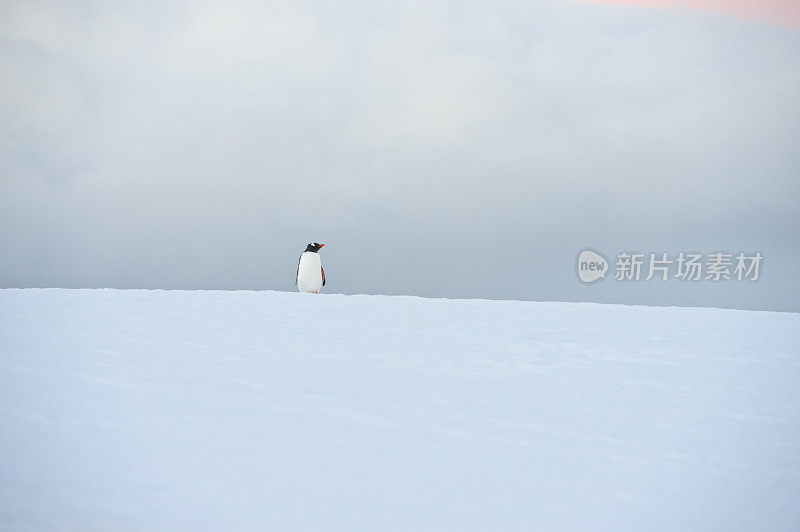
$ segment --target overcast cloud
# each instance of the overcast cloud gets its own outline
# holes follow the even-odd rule
[[[800,311],[800,143],[800,32],[706,13],[564,2],[347,2],[275,2],[198,3],[4,2],[0,8],[0,286],[263,289],[292,290],[297,257],[309,241],[322,242],[328,292],[717,306]],[[589,246],[613,261],[619,252],[761,252],[765,258],[758,282],[602,281],[586,286],[576,278],[576,254]]]

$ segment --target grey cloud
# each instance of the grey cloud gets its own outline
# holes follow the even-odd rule
[[[717,17],[555,2],[515,3],[354,3],[345,8],[324,2],[144,3],[4,3],[0,47],[3,176],[0,185],[0,285],[292,289],[295,258],[308,241],[329,242],[323,253],[331,291],[722,306],[796,310],[797,231],[800,196],[797,140],[800,136],[798,32]],[[761,251],[767,256],[763,280],[752,284],[603,283],[587,287],[576,281],[574,259],[585,246],[613,255],[619,251]]]

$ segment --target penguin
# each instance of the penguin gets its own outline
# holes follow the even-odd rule
[[[318,251],[325,244],[313,243],[309,243],[305,250],[300,256],[296,276],[296,284],[300,292],[315,293],[319,293],[321,287],[325,285],[325,274]]]

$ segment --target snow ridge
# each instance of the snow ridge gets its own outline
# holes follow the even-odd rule
[[[0,290],[0,529],[246,529],[315,530],[403,529],[516,530],[523,529],[788,530],[800,527],[800,314],[693,308],[660,308],[611,305],[262,292],[71,290]]]

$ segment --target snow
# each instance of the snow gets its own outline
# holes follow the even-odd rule
[[[222,530],[226,529],[329,530],[798,530],[800,515],[800,314],[693,308],[659,308],[611,305],[261,292],[50,290],[0,290],[0,529]]]

